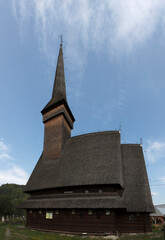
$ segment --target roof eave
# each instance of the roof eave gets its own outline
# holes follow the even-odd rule
[[[52,103],[50,106],[47,106],[49,103],[44,107],[42,111],[41,110],[42,115],[59,106],[63,104],[67,110],[73,122],[75,121],[75,119],[67,103],[65,99],[63,99],[57,102]]]

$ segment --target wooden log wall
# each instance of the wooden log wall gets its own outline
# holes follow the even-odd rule
[[[121,212],[117,212],[116,217],[116,231],[118,231],[120,233],[140,233],[151,232],[152,230],[152,224],[151,219],[149,215],[150,214],[142,213],[133,213]]]
[[[103,233],[101,234],[107,233],[112,234],[117,233],[136,233],[140,232],[141,233],[148,232],[152,231],[152,227],[151,220],[149,214],[143,213],[138,214],[134,213],[121,212],[119,211],[115,212],[115,210],[110,210],[110,215],[106,215],[106,209],[96,210],[92,210],[92,215],[89,215],[87,209],[79,209],[75,210],[75,214],[72,214],[71,209],[59,209],[59,214],[56,214],[56,210],[53,210],[53,219],[46,219],[46,210],[42,210],[42,213],[39,213],[39,209],[34,209],[31,214],[29,209],[27,215],[27,227],[43,229],[59,231],[64,232],[87,233]]]
[[[59,214],[55,214],[55,210],[53,210],[53,219],[47,219],[45,218],[46,214],[46,210],[42,210],[42,214],[39,213],[39,210],[33,210],[31,214],[29,210],[28,209],[27,218],[27,227],[28,227],[53,230],[65,232],[90,233],[114,233],[115,231],[115,212],[113,211],[110,212],[110,215],[106,215],[106,211],[104,210],[92,210],[92,215],[88,215],[88,210],[76,210],[74,215],[70,212],[72,211],[67,209],[68,210],[59,210]]]

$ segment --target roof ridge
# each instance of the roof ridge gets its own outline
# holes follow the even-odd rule
[[[119,130],[115,130],[113,131],[106,131],[94,132],[83,134],[78,135],[70,137],[68,140],[79,137],[83,137],[91,135],[95,135],[99,134],[97,135],[102,134],[115,133],[119,133],[120,135],[120,131]]]
[[[140,144],[136,143],[123,143],[120,145],[123,145],[128,146],[126,145],[131,146],[141,146],[141,147],[143,146],[139,143]]]

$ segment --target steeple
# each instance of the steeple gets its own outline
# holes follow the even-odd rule
[[[61,42],[60,46],[58,58],[57,63],[56,71],[55,75],[54,84],[52,95],[52,97],[48,104],[46,105],[42,111],[43,112],[44,112],[48,109],[53,105],[63,100],[67,103],[66,91],[65,80],[64,66],[63,55],[62,44]]]
[[[58,57],[57,65],[55,77],[53,90],[52,97],[53,98],[55,102],[59,101],[63,99],[67,102],[66,94],[65,79],[64,66],[63,57],[62,44],[60,44],[59,56]]]
[[[71,135],[71,129],[73,129],[73,124],[75,120],[73,115],[68,105],[66,95],[65,77],[64,70],[64,63],[63,58],[62,43],[61,43],[58,57],[56,70],[53,90],[52,97],[51,99],[41,112],[43,116],[43,122],[45,126],[44,129],[44,141],[43,158],[47,160],[56,159],[60,159],[67,140]]]

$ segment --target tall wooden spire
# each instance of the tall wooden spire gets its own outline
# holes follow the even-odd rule
[[[62,44],[60,44],[60,48],[58,57],[56,71],[55,75],[54,84],[52,95],[52,97],[48,104],[45,107],[45,108],[41,111],[44,112],[49,108],[56,103],[57,103],[63,100],[67,103],[66,91],[65,80],[64,66],[63,55]]]
[[[58,57],[56,70],[54,83],[52,97],[48,104],[47,104],[41,112],[43,116],[43,122],[45,126],[44,133],[44,144],[43,155],[44,159],[57,159],[61,158],[61,155],[65,145],[67,139],[70,137],[71,133],[71,129],[73,129],[73,124],[75,120],[69,107],[67,102],[66,91],[65,81],[64,66],[62,46],[62,43],[61,43]]]
[[[63,57],[62,44],[60,44],[59,56],[58,57],[57,65],[55,77],[53,90],[52,97],[53,98],[55,102],[59,101],[63,99],[67,102],[66,93],[65,81],[64,64]]]

